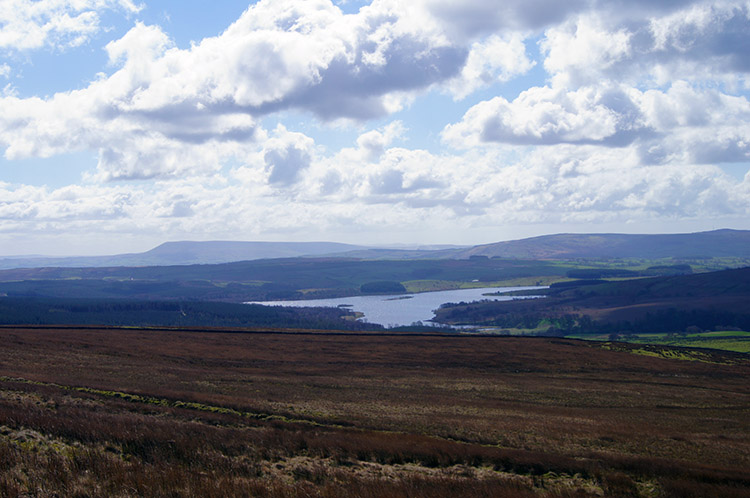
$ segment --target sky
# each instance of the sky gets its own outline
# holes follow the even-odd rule
[[[89,255],[145,251],[167,240],[333,241],[371,245],[412,244],[477,244],[562,232],[674,233],[729,228],[750,230],[750,2],[669,0],[461,0],[278,0],[207,2],[195,0],[0,0],[0,254]]]

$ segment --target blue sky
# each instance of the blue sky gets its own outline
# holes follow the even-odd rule
[[[725,228],[750,229],[750,5],[737,1],[586,1],[514,0],[496,4],[478,0],[353,1],[291,0],[231,2],[104,0],[4,0],[0,6],[0,254],[106,254],[146,250],[167,240],[327,240],[366,244],[450,243],[475,244],[559,232],[684,232]]]

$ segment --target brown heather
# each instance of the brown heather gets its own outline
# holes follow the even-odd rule
[[[634,496],[663,497],[750,496],[750,357],[707,351],[700,362],[639,355],[637,347],[623,346],[617,351],[573,340],[453,336],[305,335],[269,333],[158,331],[125,329],[8,327],[0,329],[0,497],[214,497],[237,496],[280,497],[555,497]]]

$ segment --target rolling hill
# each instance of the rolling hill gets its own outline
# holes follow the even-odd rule
[[[483,257],[535,260],[600,259],[633,258],[638,259],[693,258],[737,258],[750,260],[750,231],[723,229],[714,231],[685,234],[557,234],[467,247],[455,246],[424,246],[389,248],[377,248],[330,242],[293,242],[189,241],[167,242],[145,252],[107,256],[69,257],[24,256],[0,258],[0,269],[56,267],[65,268],[88,267],[123,267],[162,266],[229,263],[249,260],[324,256],[328,257],[379,260],[468,259],[472,257]]]
[[[214,264],[261,259],[328,255],[368,249],[361,246],[328,242],[253,242],[231,241],[180,241],[164,243],[146,252],[106,256],[74,257],[13,257],[0,259],[0,269],[55,267],[98,267],[161,266],[203,264]]]
[[[336,257],[321,258],[291,258],[267,259],[210,265],[79,268],[41,268],[0,270],[0,296],[21,297],[66,297],[156,299],[180,299],[240,302],[246,301],[358,295],[363,284],[375,282],[447,281],[455,284],[473,282],[478,284],[527,277],[555,276],[563,279],[568,268],[548,262],[478,258],[459,260],[364,260]]]
[[[466,323],[490,325],[508,328],[536,328],[542,321],[566,332],[590,333],[611,332],[680,332],[691,326],[707,329],[723,326],[737,327],[743,330],[750,328],[750,267],[699,274],[668,276],[596,283],[582,280],[578,286],[563,285],[550,287],[545,299],[462,304],[447,306],[437,311],[438,321],[452,325]]]
[[[566,259],[587,258],[596,259],[619,258],[640,258],[644,259],[722,257],[750,258],[750,231],[722,229],[713,231],[684,234],[558,234],[480,245],[461,251],[455,251],[451,257],[462,258],[477,256],[530,259]]]

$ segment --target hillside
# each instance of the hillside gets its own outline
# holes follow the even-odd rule
[[[303,258],[269,259],[210,265],[135,267],[17,269],[0,271],[0,294],[12,297],[62,297],[160,299],[179,299],[239,302],[261,300],[292,299],[357,295],[364,284],[385,281],[405,283],[412,282],[430,282],[434,287],[453,288],[472,283],[481,284],[520,278],[554,277],[563,278],[568,268],[545,262],[479,258],[464,260],[363,260],[332,258]]]
[[[325,255],[365,250],[368,248],[355,245],[327,242],[253,242],[231,241],[181,241],[164,243],[151,250],[142,253],[124,254],[108,256],[74,257],[45,257],[41,256],[0,258],[0,269],[55,267],[99,267],[122,266],[158,266],[204,264],[214,264],[250,260]]]
[[[708,329],[724,326],[736,327],[746,330],[750,328],[750,267],[699,274],[659,277],[605,283],[583,282],[579,286],[563,285],[550,287],[545,299],[461,304],[443,307],[437,313],[438,321],[451,324],[471,323],[510,328],[536,329],[544,322],[565,333],[638,332],[680,332],[691,326]]]
[[[306,308],[276,307],[218,302],[137,300],[121,299],[28,298],[11,298],[0,299],[0,326],[18,324],[132,326],[153,327],[277,327],[302,329],[349,330],[380,330],[379,325],[357,321],[353,312],[340,308]]]
[[[626,258],[658,259],[667,258],[714,258],[723,257],[750,258],[750,231],[722,229],[713,231],[683,234],[556,234],[511,241],[480,245],[454,253],[453,257],[464,258],[475,256],[532,259],[564,259],[587,258],[595,259]]]
[[[232,329],[206,331],[33,326],[0,328],[0,347],[3,351],[0,383],[0,496],[104,496],[182,497],[454,498],[745,497],[750,490],[750,383],[750,360],[744,355],[716,352],[697,353],[678,348],[636,347],[560,339],[460,336],[409,336],[370,334],[292,334]],[[674,360],[676,354],[696,361]]]
[[[673,258],[680,259],[736,258],[750,263],[750,231],[724,229],[715,231],[686,234],[634,235],[630,234],[557,234],[467,247],[455,246],[434,246],[428,245],[398,248],[376,248],[329,242],[262,242],[216,241],[194,242],[188,241],[168,242],[146,252],[106,256],[72,257],[22,256],[0,258],[0,270],[9,269],[55,267],[59,268],[161,266],[228,263],[249,260],[324,256],[342,258],[378,260],[466,259],[476,256],[533,260],[537,259],[550,260],[589,259],[602,260],[622,258],[656,260]]]
[[[239,261],[273,258],[289,258],[305,256],[315,256],[340,253],[356,250],[366,249],[361,246],[328,242],[248,242],[226,241],[184,242],[167,242],[143,254],[147,258],[160,259],[163,263],[154,263],[154,265],[167,264],[181,265],[215,263],[225,263]]]

